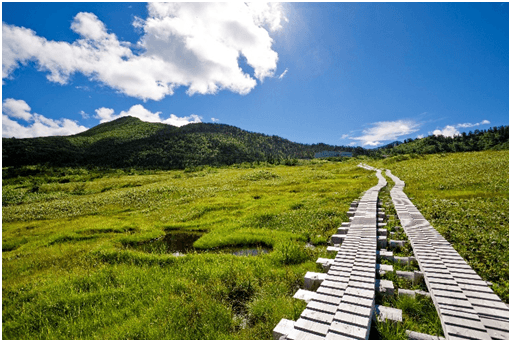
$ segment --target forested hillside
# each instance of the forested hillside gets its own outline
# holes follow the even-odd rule
[[[249,132],[230,125],[201,123],[177,127],[156,123],[148,123],[132,117],[124,117],[114,121],[102,124],[74,136],[30,138],[25,139],[3,138],[3,166],[46,164],[56,166],[153,167],[167,169],[183,168],[200,165],[229,165],[235,163],[263,161],[274,163],[284,159],[301,158],[312,158],[315,152],[326,150],[349,151],[360,154],[368,153],[366,149],[322,144],[310,145],[295,143],[281,137]]]
[[[223,124],[198,123],[179,127],[158,123],[149,123],[133,117],[124,117],[110,122],[101,124],[74,136],[62,136],[19,139],[13,138],[3,138],[2,154],[4,167],[43,164],[51,166],[93,166],[118,168],[135,167],[171,169],[180,169],[202,165],[218,166],[246,162],[260,162],[264,161],[274,164],[302,158],[313,158],[314,153],[326,150],[335,151],[350,151],[355,155],[366,155],[378,158],[402,154],[426,154],[448,152],[459,152],[509,149],[509,126],[495,127],[487,130],[464,133],[457,137],[431,136],[420,139],[407,139],[404,143],[394,142],[378,149],[365,149],[361,147],[334,146],[321,143],[312,145],[296,143],[280,137],[245,131],[239,128]]]
[[[436,136],[432,135],[421,139],[408,139],[402,144],[395,146],[386,146],[378,149],[378,155],[387,155],[408,154],[412,153],[421,154],[428,154],[450,152],[462,152],[492,150],[504,150],[509,149],[509,126],[492,127],[487,130],[477,130],[467,133],[463,132],[458,136],[452,137]]]

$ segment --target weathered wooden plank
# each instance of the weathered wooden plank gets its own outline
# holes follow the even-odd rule
[[[448,339],[472,339],[489,340],[491,339],[488,333],[478,330],[461,327],[454,325],[445,324],[445,329],[444,334],[449,335]]]
[[[340,297],[325,295],[326,294],[317,293],[316,298],[315,296],[315,301],[317,301],[329,304],[337,305],[340,303],[341,299]]]
[[[450,243],[443,238],[420,213],[403,192],[404,183],[388,171],[386,172],[396,184],[390,193],[400,220],[411,242],[416,257],[441,317],[445,329],[446,337],[457,339],[509,339],[509,309],[455,250]]]
[[[323,340],[325,336],[321,335],[315,334],[305,331],[297,329],[293,329],[291,333],[287,336],[287,339],[292,340]]]
[[[370,308],[374,304],[374,300],[365,298],[357,297],[347,294],[345,294],[342,299],[342,303],[352,304],[353,305],[369,307]]]
[[[318,311],[308,308],[306,308],[302,313],[300,317],[303,318],[310,320],[321,322],[327,324],[328,324],[332,322],[334,317],[334,314],[323,312],[325,311]]]
[[[343,293],[344,295],[345,290],[342,290],[329,287],[320,286],[316,291],[317,293],[331,296],[342,297]]]
[[[325,340],[356,340],[358,339],[347,335],[340,334],[336,332],[331,331],[326,335]]]
[[[320,335],[325,336],[329,330],[330,324],[326,323],[322,323],[304,318],[299,318],[296,322],[294,327],[297,329],[303,330],[312,333]]]
[[[430,292],[435,295],[435,297],[439,296],[443,297],[459,299],[463,300],[467,300],[467,297],[461,292],[450,291],[434,289],[430,289]]]
[[[312,301],[308,303],[307,308],[313,309],[317,311],[322,311],[328,313],[335,314],[337,311],[338,304],[328,304],[323,302],[317,301],[313,299]]]
[[[372,312],[371,308],[364,306],[357,305],[346,303],[341,303],[338,307],[338,311],[354,314],[361,316],[370,317]]]
[[[368,328],[366,327],[363,328],[355,325],[349,324],[342,322],[335,322],[335,321],[331,324],[330,328],[330,332],[337,333],[341,335],[349,336],[358,339],[366,339],[368,335]]]
[[[321,283],[321,287],[328,287],[340,290],[344,290],[347,288],[348,284],[348,283],[334,281],[328,280],[326,280]]]

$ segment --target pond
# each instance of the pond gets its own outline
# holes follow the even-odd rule
[[[176,256],[182,256],[188,253],[192,252],[207,253],[205,252],[224,253],[228,253],[239,256],[253,256],[261,254],[265,254],[271,252],[271,248],[260,246],[228,247],[209,250],[198,250],[193,247],[193,243],[201,237],[206,231],[197,230],[195,231],[189,230],[185,231],[181,230],[175,230],[167,233],[166,235],[139,245],[137,249],[140,249],[146,252],[153,253],[165,253],[172,254]]]
[[[271,248],[256,246],[252,246],[254,247],[230,247],[219,249],[220,252],[228,253],[239,256],[255,256],[261,254],[265,254],[271,252]]]

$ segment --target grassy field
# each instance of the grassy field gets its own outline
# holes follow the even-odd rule
[[[27,167],[15,174],[4,168],[2,196],[2,287],[3,291],[2,338],[8,339],[271,339],[272,330],[282,317],[296,321],[306,304],[291,297],[302,285],[306,271],[321,271],[314,261],[319,257],[327,257],[326,242],[346,218],[349,203],[377,182],[374,173],[356,167],[360,159],[345,162],[301,161],[296,166],[243,164],[225,168],[198,168],[181,171],[59,169]],[[405,192],[437,230],[444,235],[483,278],[493,282],[493,290],[508,303],[509,210],[508,195],[508,155],[506,151],[419,156],[401,156],[365,163],[390,170],[406,182]],[[404,324],[378,324],[380,338],[404,338],[404,328],[436,334],[439,325],[430,301],[423,299],[413,302],[395,298],[390,305],[404,309]],[[161,237],[176,231],[193,233],[200,238],[194,242],[195,251],[176,257],[162,247]],[[227,248],[233,246],[265,247],[270,252],[254,256],[233,256]],[[383,202],[389,202],[387,188],[382,194]],[[409,255],[410,251],[404,248],[398,255]],[[410,287],[401,281],[399,287]]]
[[[509,303],[509,151],[485,151],[421,156],[411,155],[394,157],[371,163],[372,166],[389,169],[406,183],[404,191],[425,217],[453,246],[458,252],[483,279],[493,283],[492,289],[504,302]]]
[[[26,168],[16,177],[4,170],[3,184],[2,267],[3,310],[2,338],[10,339],[271,339],[272,330],[281,318],[297,319],[306,304],[291,297],[303,284],[303,276],[308,271],[319,270],[314,260],[326,254],[326,241],[346,218],[349,203],[377,182],[374,173],[356,167],[357,160],[339,163],[320,161],[301,162],[298,166],[242,165],[226,168],[202,168],[193,170],[156,172],[129,170],[106,171],[79,169]],[[206,232],[194,243],[195,251],[178,257],[161,248],[151,248],[151,241],[176,230],[183,231]],[[266,246],[271,252],[254,256],[235,256],[223,250],[224,246]],[[305,247],[308,241],[317,248]]]

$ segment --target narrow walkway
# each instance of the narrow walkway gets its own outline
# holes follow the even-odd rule
[[[509,309],[465,261],[456,251],[430,224],[422,215],[402,190],[406,184],[387,170],[387,175],[396,183],[390,193],[399,219],[411,243],[415,255],[442,323],[446,339],[500,339],[509,340]]]
[[[346,339],[368,339],[370,327],[375,304],[375,285],[376,263],[377,233],[377,211],[378,193],[386,184],[385,178],[381,175],[381,171],[377,169],[378,184],[365,192],[358,205],[348,231],[326,276],[297,321],[282,320],[275,329],[279,329],[280,325],[290,324],[288,332],[281,337],[291,340]],[[374,168],[364,167],[373,170]]]

